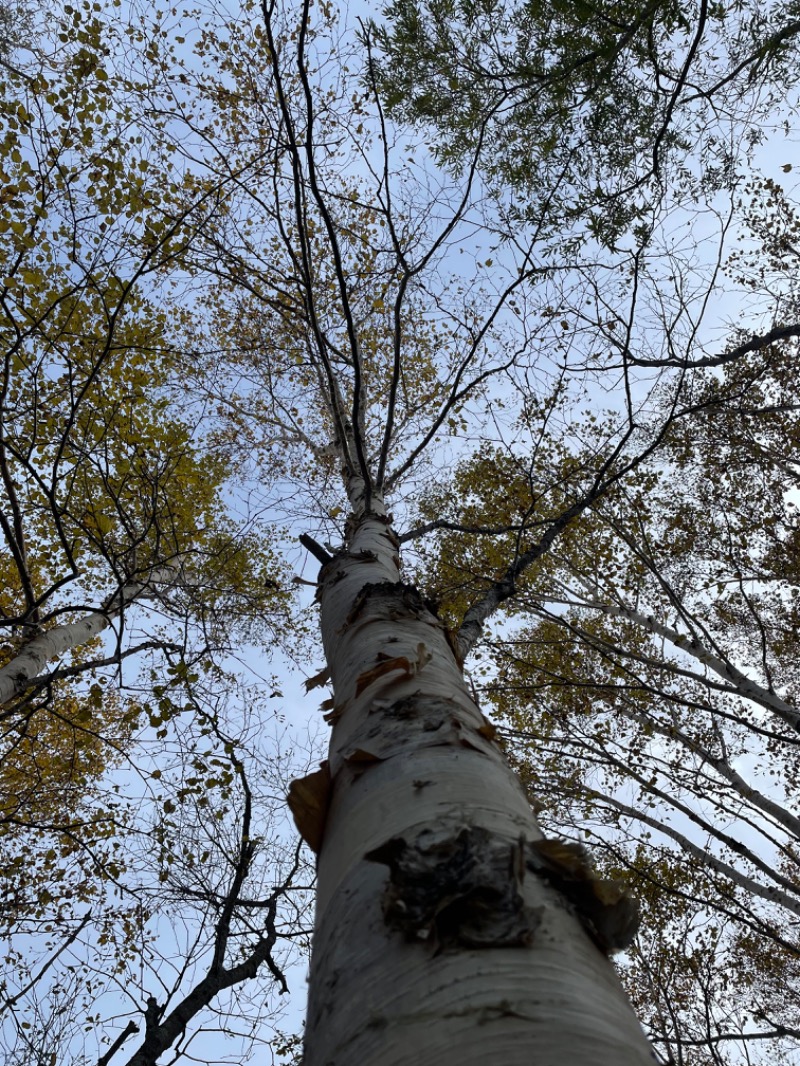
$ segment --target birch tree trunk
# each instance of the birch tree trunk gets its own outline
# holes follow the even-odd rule
[[[717,675],[734,692],[776,714],[794,730],[800,731],[800,714],[796,708],[762,685],[748,677],[731,663],[703,647],[697,639],[683,633],[661,622],[653,615],[648,615],[620,604],[608,603],[593,595],[590,587],[588,605],[609,617],[618,617],[634,623],[650,633],[662,637],[686,655],[692,657]]]
[[[0,669],[0,707],[21,693],[39,676],[48,662],[86,643],[105,630],[127,605],[152,593],[154,586],[173,583],[180,576],[181,568],[179,563],[165,565],[154,570],[145,582],[129,582],[109,598],[102,608],[89,612],[77,621],[58,625],[38,635],[23,645],[18,654]]]
[[[401,583],[396,539],[385,515],[372,511],[358,521],[346,549],[321,569],[318,592],[324,645],[334,692],[333,729],[328,766],[295,787],[292,808],[325,806],[321,796],[330,780],[326,822],[307,820],[307,837],[321,846],[304,1066],[583,1066],[641,1066],[654,1058],[608,959],[577,916],[582,891],[587,901],[593,887],[583,870],[580,890],[559,876],[558,863],[543,861],[542,839],[527,797],[493,738],[493,731],[468,691],[445,628],[413,587]]]

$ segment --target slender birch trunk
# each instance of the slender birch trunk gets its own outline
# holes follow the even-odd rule
[[[346,550],[322,567],[319,586],[323,640],[334,692],[333,728],[328,765],[294,789],[293,810],[322,808],[323,814],[305,835],[319,837],[318,891],[304,1066],[643,1066],[654,1058],[608,959],[586,931],[593,893],[614,883],[589,880],[584,869],[572,883],[565,868],[577,854],[564,847],[564,863],[543,861],[543,844],[530,804],[467,688],[444,627],[413,588],[401,582],[396,539],[385,516],[371,512],[358,522]],[[329,804],[321,799],[329,775]]]
[[[113,619],[129,604],[151,592],[155,585],[173,583],[180,574],[180,565],[169,564],[158,568],[151,573],[147,581],[127,583],[106,602],[102,608],[89,612],[77,621],[58,625],[38,635],[24,645],[18,654],[0,669],[0,707],[24,691],[41,673],[48,662],[88,642],[108,627]]]
[[[709,651],[694,638],[680,632],[661,622],[655,617],[618,604],[606,603],[589,591],[588,605],[609,617],[618,617],[634,623],[648,632],[666,639],[676,648],[713,671],[726,685],[746,699],[750,700],[775,713],[793,729],[800,731],[800,714],[796,707],[782,699],[778,695],[748,677],[731,663]]]

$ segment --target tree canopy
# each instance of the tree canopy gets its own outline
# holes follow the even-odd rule
[[[549,837],[588,843],[603,885],[625,880],[643,912],[640,933],[617,959],[624,985],[663,1062],[686,1064],[797,1061],[798,1009],[797,611],[797,216],[792,181],[798,28],[792,5],[396,2],[361,23],[327,3],[166,9],[82,0],[0,55],[0,535],[0,687],[0,859],[7,972],[0,979],[9,1062],[158,1064],[161,1056],[242,1057],[255,1037],[282,1046],[265,1019],[288,980],[287,960],[308,941],[309,852],[298,852],[283,807],[289,777],[323,757],[296,709],[288,732],[290,675],[324,687],[308,567],[337,558],[363,514],[390,512],[405,575],[444,630],[487,717],[478,745],[502,742]],[[424,651],[414,662],[384,654],[360,686],[425,670]],[[311,844],[325,810],[318,771],[300,828]],[[318,720],[340,730],[344,707],[331,697]],[[197,1050],[211,1029],[221,1030],[219,1050]],[[780,158],[764,149],[780,130]]]

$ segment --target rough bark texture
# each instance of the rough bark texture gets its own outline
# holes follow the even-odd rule
[[[334,691],[333,732],[329,761],[331,793],[321,840],[316,921],[304,1066],[486,1066],[638,1065],[654,1061],[605,953],[591,916],[577,917],[583,895],[593,895],[585,864],[573,878],[556,873],[570,864],[546,853],[528,801],[469,692],[444,627],[414,589],[400,582],[397,542],[384,516],[370,514],[357,525],[346,551],[324,566],[320,578],[323,638]],[[574,866],[581,867],[576,851],[566,851]],[[608,911],[619,917],[624,909],[614,903]]]

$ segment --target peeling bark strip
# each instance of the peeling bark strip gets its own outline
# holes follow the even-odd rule
[[[550,839],[534,840],[527,848],[526,859],[528,866],[556,886],[575,911],[579,919],[600,949],[609,954],[629,947],[634,939],[641,921],[638,905],[628,894],[625,884],[621,881],[597,877],[587,851],[579,844]]]
[[[301,779],[296,779],[290,783],[287,801],[298,831],[304,842],[316,853],[320,852],[331,794],[331,780],[327,762],[323,762],[318,770]]]
[[[651,1053],[600,943],[609,948],[633,928],[620,888],[594,878],[587,860],[567,851],[569,871],[562,870],[558,856],[534,845],[542,838],[528,800],[466,685],[442,622],[414,589],[401,582],[394,537],[383,514],[349,521],[349,545],[322,568],[318,590],[324,648],[334,694],[329,765],[331,790],[319,855],[316,926],[311,966],[305,1066],[557,1066],[641,1066],[652,1063]]]

